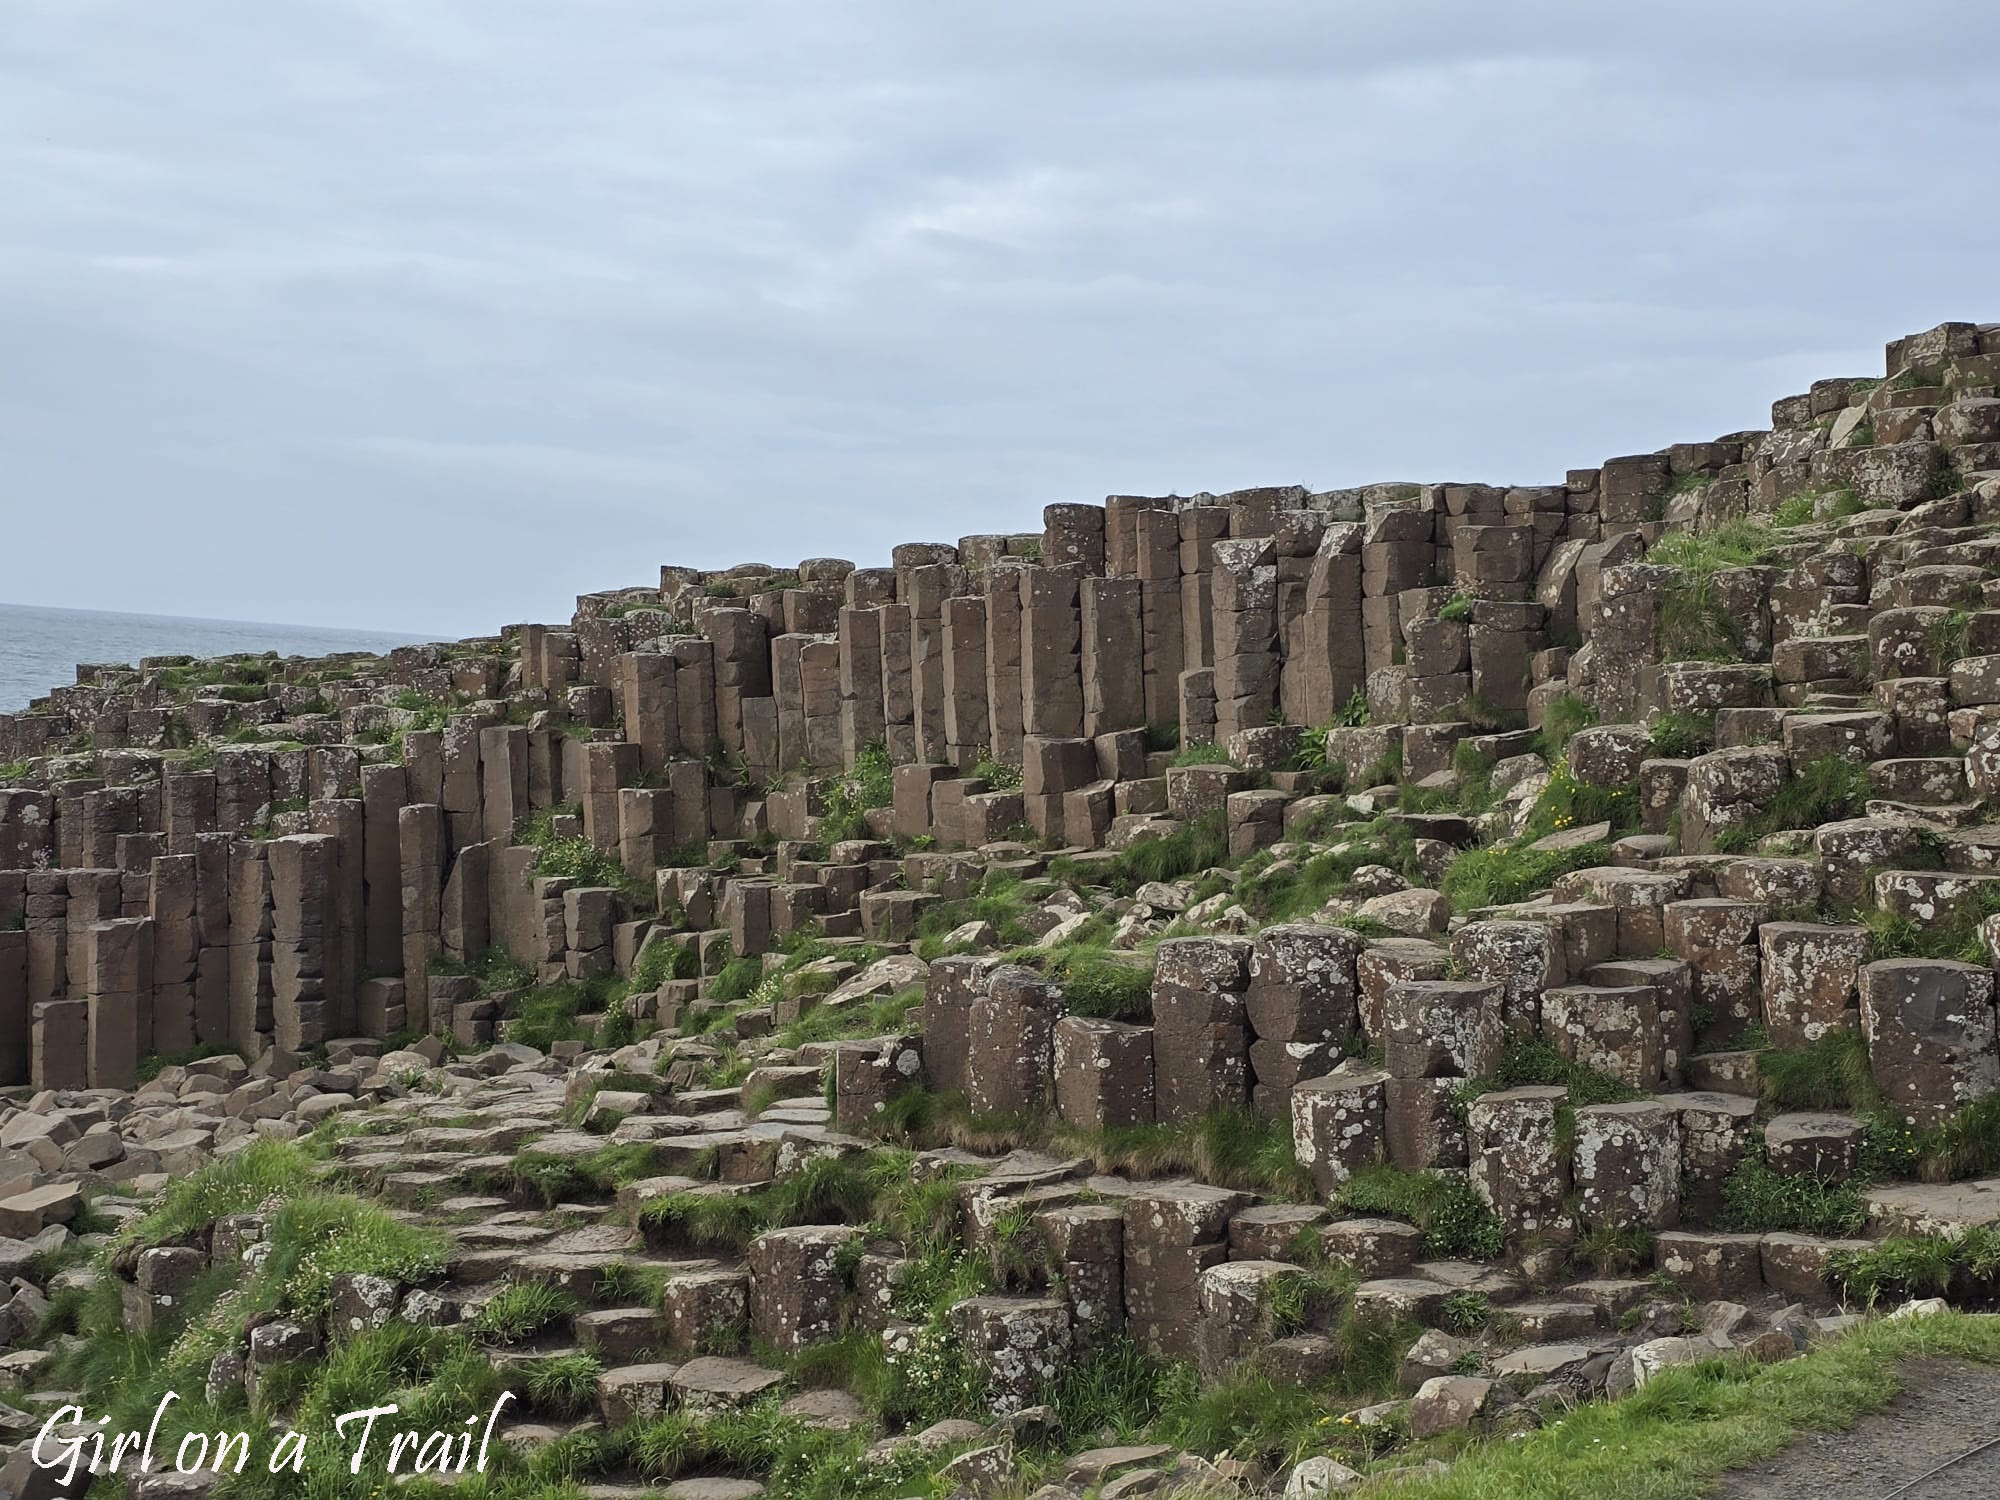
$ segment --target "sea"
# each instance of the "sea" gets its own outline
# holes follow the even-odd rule
[[[143,657],[185,654],[203,657],[274,651],[282,655],[314,656],[353,651],[379,652],[426,638],[392,633],[348,631],[310,626],[158,616],[0,604],[0,713],[20,711],[55,687],[73,683],[77,663],[136,663]]]

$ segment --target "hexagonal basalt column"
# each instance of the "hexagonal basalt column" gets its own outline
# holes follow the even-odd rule
[[[1674,1110],[1653,1100],[1583,1107],[1575,1110],[1576,1134],[1573,1162],[1579,1217],[1588,1226],[1667,1228],[1678,1221],[1681,1149],[1679,1119]]]

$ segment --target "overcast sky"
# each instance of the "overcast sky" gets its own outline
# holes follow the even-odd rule
[[[1963,3],[1335,3],[1331,0],[962,0],[4,0],[0,47],[0,600],[457,634],[569,614],[575,593],[647,581],[663,560],[705,566],[830,554],[883,563],[893,542],[1037,527],[1044,502],[1297,482],[1321,488],[1385,479],[1546,481],[1609,456],[1764,424],[1770,401],[1824,375],[1878,372],[1883,341],[1951,317],[2000,321],[2000,6]]]

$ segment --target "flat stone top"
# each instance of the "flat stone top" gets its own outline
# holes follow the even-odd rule
[[[1335,1093],[1369,1089],[1385,1085],[1391,1078],[1385,1071],[1358,1071],[1349,1073],[1335,1073],[1300,1082],[1293,1092],[1307,1091],[1319,1093]]]
[[[1499,1103],[1542,1103],[1567,1099],[1567,1089],[1559,1086],[1531,1085],[1508,1090],[1503,1090],[1481,1095],[1472,1102],[1476,1105],[1485,1105]]]
[[[1754,1116],[1758,1103],[1754,1097],[1711,1091],[1691,1091],[1656,1095],[1655,1101],[1679,1112],[1691,1111],[1747,1118]]]
[[[1863,1195],[1871,1220],[1888,1219],[1941,1229],[2000,1224],[2000,1178],[1950,1184],[1898,1184],[1866,1190]]]
[[[1828,1111],[1801,1111],[1775,1115],[1766,1126],[1767,1140],[1772,1133],[1784,1135],[1801,1134],[1816,1135],[1857,1133],[1866,1127],[1863,1120],[1853,1115]]]
[[[1496,1377],[1518,1374],[1543,1375],[1586,1362],[1598,1352],[1590,1346],[1578,1344],[1551,1344],[1525,1347],[1508,1352],[1494,1361],[1493,1369]]]
[[[1580,1106],[1574,1111],[1578,1117],[1595,1119],[1628,1117],[1645,1119],[1660,1118],[1675,1113],[1673,1106],[1649,1099]]]
[[[1202,1279],[1227,1282],[1256,1283],[1273,1280],[1288,1274],[1304,1274],[1304,1268],[1293,1262],[1265,1260],[1231,1260],[1220,1262],[1202,1273]]]
[[[780,1413],[814,1425],[842,1430],[859,1425],[867,1420],[866,1410],[858,1400],[846,1391],[835,1389],[814,1389],[799,1393],[783,1403]]]
[[[754,1395],[783,1382],[783,1373],[744,1360],[709,1356],[695,1359],[680,1367],[668,1379],[675,1389],[702,1393],[736,1395]]]
[[[717,1477],[698,1477],[675,1481],[658,1493],[666,1500],[753,1500],[768,1493],[765,1486],[756,1481],[746,1479]]]
[[[1176,1204],[1204,1206],[1238,1204],[1248,1207],[1251,1201],[1250,1195],[1234,1190],[1211,1185],[1191,1179],[1172,1179],[1135,1185],[1129,1199],[1129,1206],[1142,1209],[1149,1204]]]
[[[1257,1225],[1311,1225],[1327,1218],[1327,1210],[1316,1205],[1304,1204],[1267,1204],[1246,1208],[1234,1216],[1234,1222]]]
[[[1066,1478],[1089,1482],[1102,1479],[1120,1469],[1147,1464],[1172,1455],[1176,1450],[1166,1444],[1118,1446],[1089,1450],[1074,1455],[1064,1463],[1063,1472]]]
[[[1662,1230],[1655,1237],[1655,1242],[1665,1241],[1671,1245],[1728,1245],[1747,1246],[1761,1244],[1765,1236],[1758,1233],[1740,1233],[1698,1228]]]
[[[1401,1237],[1421,1237],[1422,1232],[1413,1225],[1400,1220],[1369,1217],[1354,1217],[1333,1220],[1324,1226],[1322,1233],[1341,1238],[1366,1234],[1376,1235],[1385,1234]]]
[[[600,1385],[615,1388],[628,1386],[657,1384],[663,1386],[670,1382],[680,1367],[670,1363],[648,1363],[613,1368],[603,1371],[598,1378]]]
[[[1364,1294],[1383,1297],[1429,1297],[1445,1295],[1450,1289],[1439,1282],[1410,1277],[1372,1279],[1362,1283],[1356,1289],[1357,1297]]]
[[[952,1313],[963,1312],[998,1315],[1028,1312],[1058,1312],[1066,1309],[1066,1304],[1056,1299],[1010,1296],[999,1294],[985,1294],[953,1304]]]
[[[746,1270],[721,1266],[711,1262],[694,1262],[672,1271],[666,1283],[666,1290],[669,1294],[677,1287],[720,1285],[746,1282],[748,1274]]]
[[[72,1183],[57,1183],[29,1189],[13,1195],[0,1203],[0,1207],[23,1213],[42,1211],[68,1203],[81,1201],[82,1186]]]

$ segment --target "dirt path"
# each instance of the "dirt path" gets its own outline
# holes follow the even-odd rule
[[[1887,1411],[1863,1418],[1850,1432],[1808,1434],[1771,1459],[1731,1475],[1715,1493],[1714,1500],[1880,1500],[1939,1465],[2000,1436],[2000,1371],[1951,1361],[1920,1361],[1906,1368],[1906,1390]],[[1899,1500],[1991,1500],[2000,1495],[2000,1446],[1910,1488]]]

